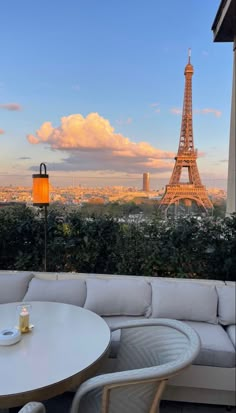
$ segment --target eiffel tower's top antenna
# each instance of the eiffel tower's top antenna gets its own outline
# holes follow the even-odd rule
[[[191,48],[189,48],[188,51],[188,64],[190,64],[191,52]]]
[[[187,75],[185,74],[190,73],[192,76],[194,72],[193,67],[191,63],[191,48],[189,48],[188,51],[188,62],[186,66],[185,65],[185,70],[184,74]]]

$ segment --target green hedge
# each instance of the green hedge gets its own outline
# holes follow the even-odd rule
[[[91,216],[85,217],[81,215],[78,208],[71,208],[60,205],[49,206],[48,218],[47,267],[48,271],[71,271],[93,273],[126,274],[153,276],[220,279],[221,280],[235,280],[236,270],[236,215],[223,219],[186,217],[176,220],[163,221],[156,217],[145,221],[118,220],[110,216]],[[19,206],[0,208],[0,269],[43,271],[44,239],[44,220],[43,211],[30,207]]]

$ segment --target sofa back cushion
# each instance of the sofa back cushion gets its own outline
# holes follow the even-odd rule
[[[217,286],[217,291],[219,299],[218,304],[218,315],[220,324],[225,325],[236,324],[236,308],[235,295],[236,297],[235,285],[226,285],[224,286]]]
[[[17,274],[5,274],[7,275],[1,274],[0,277],[0,304],[8,303],[13,302],[17,302],[22,301],[25,294],[26,293],[29,282],[33,276],[33,274],[29,273],[20,273],[20,272]]]
[[[184,282],[172,281],[155,280],[151,282],[152,290],[152,317],[165,318],[169,318],[183,320],[201,321],[216,324],[217,322],[217,293],[214,285],[205,284],[201,284],[197,282],[189,281]]]
[[[86,284],[84,280],[46,280],[34,278],[30,282],[28,290],[24,298],[24,301],[45,301],[58,302],[75,305],[83,307],[86,297]]]
[[[143,315],[147,316],[150,314],[151,298],[151,287],[145,280],[115,279],[86,279],[87,287],[87,295],[85,305],[84,307],[102,316],[113,316],[120,315],[139,316]]]

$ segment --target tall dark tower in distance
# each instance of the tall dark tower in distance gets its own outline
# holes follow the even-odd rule
[[[180,136],[178,152],[175,158],[175,165],[168,185],[166,185],[165,192],[160,202],[160,208],[167,214],[185,213],[188,211],[199,213],[203,212],[207,213],[212,211],[213,206],[208,196],[207,191],[204,185],[202,185],[197,165],[197,150],[194,149],[192,115],[192,78],[194,71],[190,59],[191,55],[189,49],[188,62],[185,68],[185,83],[184,98],[182,116],[182,120]],[[184,169],[187,173],[184,181],[181,180],[182,176],[181,175]]]
[[[143,172],[143,191],[145,192],[149,192],[150,190],[150,184],[149,177],[149,173],[145,172],[144,174]]]

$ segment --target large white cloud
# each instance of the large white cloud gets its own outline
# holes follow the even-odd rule
[[[155,148],[146,142],[136,143],[120,134],[116,133],[108,120],[103,118],[97,113],[90,113],[86,118],[79,114],[75,114],[62,118],[60,126],[54,128],[50,122],[45,122],[35,134],[27,136],[28,141],[32,144],[47,144],[51,149],[65,152],[69,155],[60,162],[52,165],[54,170],[70,170],[74,171],[85,170],[103,170],[133,172],[142,172],[144,169],[160,171],[164,171],[172,169],[173,163],[169,160],[174,158],[174,153],[161,150]]]

